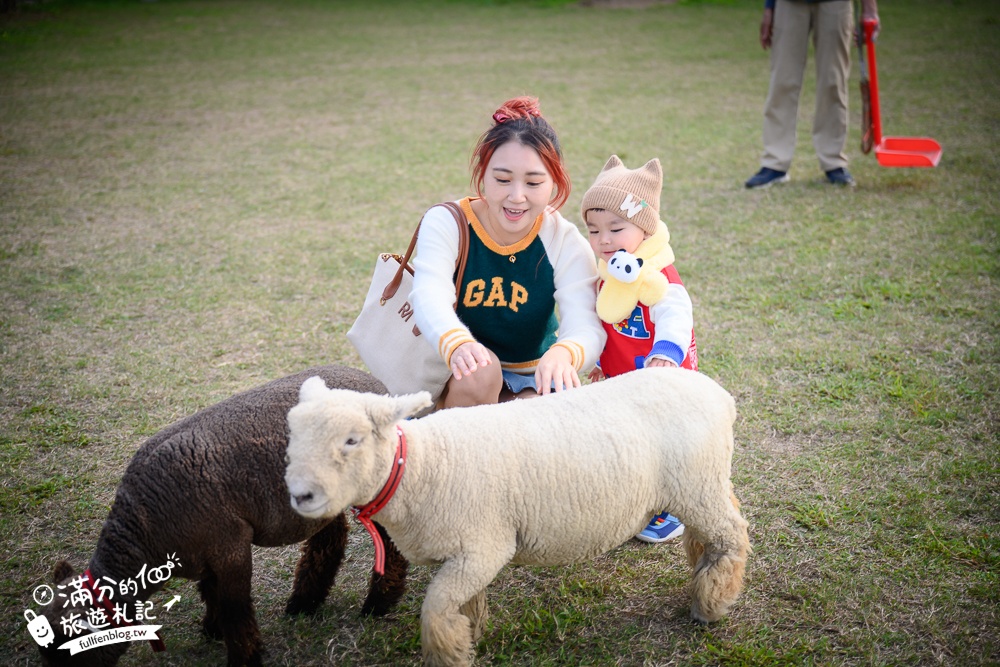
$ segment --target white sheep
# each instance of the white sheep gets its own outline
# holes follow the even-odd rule
[[[367,395],[327,388],[321,379],[311,377],[301,387],[299,404],[290,410],[286,479],[294,509],[308,518],[334,516],[351,506],[365,505],[379,494],[402,457],[402,477],[394,496],[375,515],[404,556],[415,564],[442,564],[427,589],[421,615],[423,660],[429,665],[469,665],[473,657],[473,640],[480,638],[486,616],[485,589],[505,564],[556,565],[588,560],[629,540],[656,514],[669,508],[686,526],[684,543],[693,569],[691,615],[699,622],[713,622],[726,614],[741,590],[746,556],[750,549],[746,522],[739,513],[730,481],[735,405],[730,395],[706,375],[677,368],[648,368],[576,389],[536,399],[439,411],[423,418],[403,421],[431,404],[426,392],[396,397]],[[406,454],[400,457],[397,427],[405,440]]]

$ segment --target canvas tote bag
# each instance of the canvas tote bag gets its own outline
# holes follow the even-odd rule
[[[409,261],[416,244],[420,228],[419,222],[404,256],[384,252],[377,256],[374,274],[362,310],[347,335],[371,373],[385,384],[391,395],[399,395],[428,390],[434,401],[440,396],[452,372],[438,354],[436,343],[425,341],[413,318],[414,310],[408,299],[412,287],[414,270]],[[452,214],[459,229],[459,248],[456,266],[456,305],[468,255],[469,237],[468,221],[460,206],[451,201],[439,205],[447,208]]]

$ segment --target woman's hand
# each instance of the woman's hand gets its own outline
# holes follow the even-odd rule
[[[551,392],[554,383],[556,393],[572,387],[579,387],[581,383],[577,370],[571,362],[571,353],[561,346],[556,345],[550,348],[540,359],[535,374],[535,380],[539,395],[545,395]]]
[[[479,342],[472,341],[460,345],[451,356],[450,367],[455,380],[460,380],[464,377],[469,376],[479,368],[489,366],[492,362],[489,350]]]

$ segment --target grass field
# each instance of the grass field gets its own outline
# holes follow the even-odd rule
[[[860,113],[854,69],[849,157],[859,187],[845,191],[825,185],[811,149],[812,76],[802,100],[798,149],[789,184],[756,193],[741,185],[758,167],[768,57],[757,43],[760,1],[681,2],[613,9],[564,2],[205,1],[32,3],[0,21],[0,665],[38,664],[22,613],[59,558],[85,566],[125,465],[140,443],[163,426],[245,388],[320,363],[361,364],[344,335],[362,303],[376,252],[403,248],[424,209],[468,193],[468,154],[497,104],[514,95],[535,94],[560,136],[575,189],[563,212],[577,222],[582,194],[612,152],[634,167],[657,155],[667,173],[662,200],[680,271],[693,298],[702,369],[735,395],[739,409],[734,477],[754,543],[745,593],[729,618],[706,629],[688,621],[685,562],[679,545],[626,544],[595,562],[564,568],[506,568],[488,591],[491,617],[477,660],[489,665],[1000,665],[1000,403],[1000,6],[988,0],[883,2],[879,60],[884,129],[887,135],[935,137],[945,148],[940,166],[930,170],[885,169],[858,150]],[[318,617],[290,620],[281,615],[297,548],[257,550],[254,594],[271,665],[418,665],[419,608],[432,568],[412,568],[410,593],[384,620],[358,617],[373,550],[357,529],[341,577]],[[194,584],[176,580],[154,599],[182,598],[162,621],[168,654],[135,645],[122,665],[213,665],[225,661],[225,648],[199,635],[201,606]]]

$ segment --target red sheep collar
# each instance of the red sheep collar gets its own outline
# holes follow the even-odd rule
[[[375,527],[371,517],[382,509],[391,500],[401,481],[405,467],[407,451],[406,439],[402,430],[397,425],[398,442],[393,464],[387,481],[377,496],[370,502],[365,505],[353,507],[356,519],[365,527],[372,539],[375,549],[375,555],[374,572],[380,576],[384,574],[385,556],[385,549],[382,538]]]

